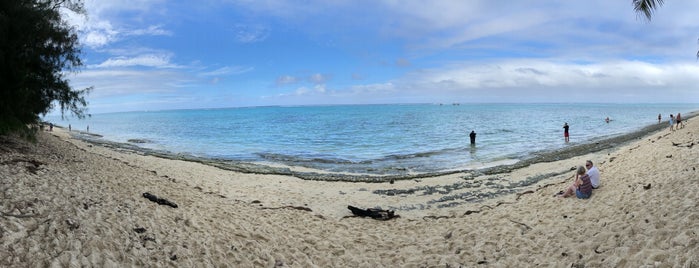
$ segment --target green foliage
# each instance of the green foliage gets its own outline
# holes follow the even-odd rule
[[[62,114],[69,112],[80,118],[85,117],[87,104],[84,98],[91,88],[74,91],[65,77],[66,72],[75,72],[82,64],[76,31],[65,22],[61,16],[61,7],[80,13],[84,13],[82,2],[67,0],[11,0],[9,1],[0,1],[0,135],[12,132],[27,132],[30,124],[37,124],[40,115],[44,115],[53,109],[57,103]]]

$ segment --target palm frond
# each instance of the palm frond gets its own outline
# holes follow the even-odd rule
[[[663,5],[664,4],[664,0],[632,0],[633,6],[634,6],[634,10],[639,14],[643,14],[647,20],[651,20],[653,12]]]

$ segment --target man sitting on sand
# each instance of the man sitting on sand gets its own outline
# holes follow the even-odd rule
[[[577,169],[576,177],[574,182],[565,192],[559,193],[559,197],[566,198],[573,195],[573,192],[580,199],[585,199],[590,198],[592,191],[592,185],[590,181],[590,177],[586,173],[585,167],[579,166]]]
[[[599,188],[600,184],[600,175],[599,171],[596,166],[594,166],[591,160],[587,160],[585,166],[587,169],[587,174],[590,178],[590,181],[593,189],[595,189]]]

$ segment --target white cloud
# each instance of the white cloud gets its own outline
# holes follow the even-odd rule
[[[397,85],[406,94],[429,96],[437,96],[466,99],[474,97],[481,97],[480,101],[516,101],[541,99],[551,101],[596,102],[699,102],[699,76],[699,65],[683,63],[653,64],[637,61],[619,61],[584,64],[564,63],[540,60],[511,60],[491,63],[469,63],[416,72],[396,81]],[[661,94],[665,90],[676,91],[675,95]],[[578,96],[571,100],[570,96]]]
[[[225,66],[227,67],[222,67],[212,71],[199,73],[201,74],[199,75],[206,76],[217,76],[236,75],[245,73],[254,70],[254,68],[252,67],[236,66]]]
[[[276,84],[279,85],[284,85],[293,84],[298,82],[298,80],[296,77],[288,75],[284,75],[279,77],[276,79]]]
[[[243,43],[254,43],[264,41],[268,37],[270,33],[270,29],[264,26],[256,25],[237,24],[233,27],[235,32],[235,36],[237,41]]]
[[[79,88],[94,86],[94,90],[90,93],[89,97],[93,99],[98,99],[119,96],[125,96],[143,94],[152,94],[173,92],[173,90],[179,86],[189,84],[191,80],[181,73],[177,72],[160,70],[161,71],[147,71],[120,69],[116,70],[107,70],[96,69],[92,70],[87,70],[74,74],[70,77],[71,83],[74,87]]]
[[[383,95],[396,93],[398,91],[394,83],[388,82],[386,83],[376,84],[358,85],[350,87],[348,91],[354,95],[375,94],[379,94]]]
[[[322,84],[324,85],[318,85],[314,86],[314,88],[315,92],[323,94],[324,93],[326,93],[326,85]]]
[[[332,76],[324,74],[316,73],[317,74],[313,74],[308,78],[310,82],[317,85],[320,84],[324,84],[328,82]]]
[[[83,36],[82,42],[89,47],[96,48],[103,47],[117,40],[119,33],[118,31],[114,30],[110,22],[106,21],[102,21],[91,24],[87,24],[80,30],[85,34],[81,35]]]
[[[151,25],[146,28],[133,30],[126,32],[126,35],[141,36],[145,35],[150,36],[168,36],[172,35],[172,32],[168,31],[169,30],[162,29],[162,25]]]
[[[163,55],[149,54],[147,55],[141,55],[134,57],[117,57],[111,58],[97,65],[91,66],[89,67],[100,68],[127,67],[141,66],[143,67],[166,68],[176,68],[177,66],[170,63],[170,55]]]
[[[139,36],[148,35],[152,36],[163,35],[171,35],[171,32],[162,28],[162,25],[141,26],[142,21],[130,22],[119,16],[124,12],[132,12],[147,16],[153,16],[151,12],[153,8],[163,3],[163,1],[157,0],[113,1],[106,0],[102,1],[93,1],[87,0],[85,3],[86,15],[77,14],[65,10],[66,18],[69,24],[76,26],[80,34],[81,42],[91,48],[102,48],[110,44],[121,40],[126,36]]]

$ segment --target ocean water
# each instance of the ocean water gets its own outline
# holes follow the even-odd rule
[[[263,164],[305,167],[328,171],[367,174],[413,174],[477,168],[524,159],[534,152],[555,150],[563,147],[597,140],[627,133],[658,122],[657,115],[662,114],[664,125],[669,114],[686,113],[699,109],[699,104],[447,104],[407,104],[403,105],[353,105],[331,106],[263,107],[216,109],[152,111],[95,114],[83,120],[50,116],[44,119],[77,130],[100,134],[104,140],[127,143],[134,138],[146,142],[135,145],[146,148],[205,157]],[[564,143],[562,126],[567,122],[570,126],[570,143]],[[473,129],[477,134],[476,146],[470,146],[469,134]],[[608,123],[604,120],[608,117],[612,120]]]

